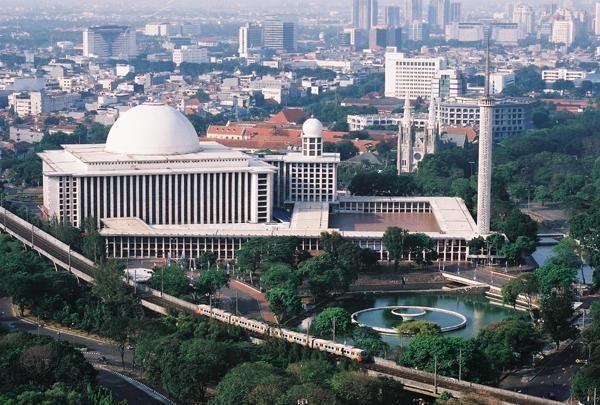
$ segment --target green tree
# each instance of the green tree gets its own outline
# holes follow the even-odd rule
[[[456,337],[451,337],[440,334],[436,335],[418,335],[413,338],[402,354],[400,361],[402,365],[433,373],[436,363],[438,373],[450,377],[457,378],[459,370],[459,361],[461,361],[461,368],[462,378],[472,382],[488,382],[496,380],[499,376],[493,372],[486,357],[478,348],[473,340],[466,340]]]
[[[540,293],[546,295],[557,289],[568,294],[572,289],[572,285],[576,279],[576,269],[574,268],[565,266],[550,259],[547,263],[535,270],[535,275]]]
[[[521,213],[521,211],[517,209],[513,209],[505,220],[500,223],[500,231],[506,235],[510,241],[516,241],[519,236],[525,236],[532,240],[537,241],[537,223],[532,220],[528,215]]]
[[[199,294],[208,295],[214,295],[217,291],[226,286],[228,286],[229,280],[229,275],[223,271],[215,270],[208,270],[200,273],[199,277],[197,279],[194,284],[195,288]]]
[[[329,307],[320,312],[314,319],[311,324],[311,331],[317,335],[327,337],[333,337],[334,332],[336,336],[343,336],[347,335],[352,331],[353,327],[351,320],[350,313],[344,309],[339,307]]]
[[[96,283],[93,287],[93,291],[101,300],[103,304],[102,311],[102,322],[101,329],[103,334],[113,340],[116,344],[121,356],[121,361],[124,368],[124,360],[125,348],[128,343],[133,343],[135,339],[137,327],[139,322],[143,316],[143,313],[138,299],[133,293],[129,287],[124,284],[123,279],[123,272],[119,265],[114,261],[110,260],[100,265],[96,273],[95,278]]]
[[[289,383],[289,378],[280,370],[265,362],[249,362],[236,367],[229,371],[219,383],[216,388],[216,392],[211,404],[216,405],[223,405],[238,404],[242,405],[251,404],[262,404],[266,405],[275,403],[279,397],[283,396]]]
[[[330,363],[325,360],[307,360],[289,364],[286,371],[297,379],[302,384],[311,384],[324,385],[334,372],[334,368]]]
[[[340,154],[340,160],[347,160],[359,154],[359,150],[352,142],[347,140],[343,140],[335,143],[325,142],[323,146],[324,148],[324,152],[331,152]]]
[[[383,341],[381,334],[368,327],[355,327],[352,334],[355,347],[365,350],[372,356],[386,357],[390,351],[390,345]]]
[[[294,385],[288,389],[284,396],[278,400],[278,404],[285,405],[293,405],[301,403],[316,404],[329,404],[334,405],[338,403],[335,395],[333,391],[329,389],[314,383],[305,383],[298,385]]]
[[[502,287],[501,293],[504,303],[515,307],[520,294],[526,297],[527,302],[530,313],[531,313],[533,297],[538,291],[538,285],[536,276],[532,273],[524,273],[507,281]]]
[[[432,322],[420,320],[413,320],[409,321],[403,322],[396,327],[397,333],[402,337],[407,336],[426,335],[436,335],[441,334],[441,328],[436,324]]]
[[[294,289],[299,285],[299,279],[298,275],[290,265],[285,263],[274,263],[265,271],[261,277],[261,283],[268,289],[279,287],[288,287]]]
[[[200,270],[209,269],[212,267],[216,267],[217,259],[218,257],[216,253],[209,251],[202,251],[196,260],[196,264],[199,268]]]
[[[327,252],[326,253],[313,257],[302,262],[298,268],[300,274],[305,280],[310,293],[315,299],[323,297],[332,292],[342,292],[346,291],[352,281],[356,279],[357,274],[356,272],[357,268],[353,266],[345,266],[343,261],[339,260],[337,255]]]
[[[540,335],[531,322],[518,318],[507,318],[481,330],[475,339],[476,346],[484,352],[491,364],[493,369],[498,373],[507,370],[512,370],[529,363],[532,355],[542,349],[542,340]]]
[[[435,249],[435,241],[430,237],[422,233],[409,233],[405,239],[404,245],[413,261],[420,265],[424,263],[431,263],[432,261],[437,259],[437,253]]]
[[[574,315],[574,311],[570,294],[551,292],[550,294],[542,297],[540,309],[543,322],[543,329],[552,339],[556,343],[557,351],[561,341],[574,337],[576,330],[570,322]]]
[[[192,291],[191,282],[186,273],[186,270],[182,267],[175,265],[155,269],[151,277],[146,284],[152,288],[160,291],[164,290],[165,293],[178,297],[188,294]],[[203,284],[209,280],[203,279]],[[206,288],[206,283],[201,286]],[[204,276],[208,278],[212,276]]]
[[[83,222],[81,226],[83,234],[82,247],[81,252],[82,250],[83,255],[97,263],[104,260],[106,251],[105,248],[104,240],[98,231],[96,218],[92,217],[88,217],[83,220]]]
[[[385,232],[383,236],[383,243],[386,249],[389,253],[390,257],[394,262],[394,267],[397,271],[399,262],[402,260],[407,253],[407,243],[408,231],[404,229],[396,227],[388,227]]]
[[[405,392],[400,384],[392,380],[380,378],[372,378],[360,373],[351,371],[344,371],[334,375],[331,381],[331,387],[340,399],[342,403],[349,404],[363,405],[382,404],[407,404],[409,400]]]
[[[269,307],[278,317],[280,321],[282,321],[301,312],[302,308],[300,300],[293,289],[284,287],[274,287],[266,292],[265,297],[269,303]]]

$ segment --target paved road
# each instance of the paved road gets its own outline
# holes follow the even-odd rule
[[[462,265],[451,265],[445,267],[445,272],[452,273],[471,280],[495,286],[500,287],[509,280],[512,276],[503,274],[503,268],[494,268],[494,271],[490,271],[489,269],[481,267],[476,267],[478,268]]]
[[[269,306],[264,294],[245,284],[235,279],[231,279],[228,288],[224,288],[220,291],[224,299],[225,308],[232,313],[236,313],[236,300],[237,300],[237,312],[245,316],[257,319],[262,319],[269,322],[276,322],[275,315],[270,311]]]
[[[575,360],[579,357],[580,340],[578,339],[560,352],[552,355],[544,367],[524,370],[514,373],[503,380],[500,385],[501,388],[517,391],[527,394],[548,398],[553,396],[556,400],[563,401],[569,400],[570,395],[570,383],[575,373],[581,368],[582,364],[577,364]]]
[[[55,330],[45,326],[39,327],[15,316],[12,310],[11,300],[7,297],[0,297],[0,322],[11,329],[24,331],[30,333],[43,335],[66,341],[79,346],[86,346],[88,350],[84,355],[88,361],[97,368],[105,364],[120,365],[121,361],[119,352],[114,345],[101,340],[80,335],[66,329]],[[98,383],[113,392],[114,399],[124,400],[131,404],[157,404],[166,403],[166,401],[160,401],[136,385],[129,382],[119,375],[107,370],[99,370]],[[132,357],[132,352],[127,350],[125,358],[126,367],[131,367]],[[104,356],[106,361],[100,360]]]

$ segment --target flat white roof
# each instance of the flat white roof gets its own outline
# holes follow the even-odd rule
[[[149,225],[137,218],[119,218],[101,219],[104,226],[100,233],[104,236],[204,236],[248,237],[271,236],[287,236],[310,237],[318,238],[322,232],[335,231],[346,237],[355,238],[380,239],[388,225],[383,223],[381,229],[365,231],[343,231],[339,229],[329,227],[329,203],[296,203],[292,215],[291,222],[263,224],[250,224],[244,223],[234,224],[164,225]],[[453,197],[341,197],[346,202],[376,202],[380,201],[415,202],[426,202],[431,205],[432,213],[439,227],[440,232],[422,232],[435,239],[453,238],[470,240],[478,235],[476,225],[462,199]]]
[[[146,172],[150,174],[159,174],[175,172],[180,173],[209,172],[213,171],[226,172],[245,170],[272,171],[277,170],[270,165],[244,153],[227,147],[215,142],[202,142],[202,150],[190,154],[170,155],[136,155],[118,154],[107,152],[104,144],[63,145],[63,150],[46,151],[38,154],[45,163],[44,175],[106,175],[108,171],[112,175]]]

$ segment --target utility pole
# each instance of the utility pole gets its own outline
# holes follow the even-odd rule
[[[163,296],[164,292],[164,265],[161,269],[161,297]]]
[[[333,335],[332,339],[335,343],[336,339],[336,319],[334,316],[333,321]]]
[[[434,355],[434,394],[437,394],[438,390],[437,389],[437,355]]]
[[[458,378],[460,382],[462,378],[462,348],[459,348],[459,364]]]
[[[68,269],[70,273],[71,271],[71,247],[69,244],[68,249]]]
[[[235,312],[237,316],[239,314],[238,307],[238,292],[236,289],[235,302]]]

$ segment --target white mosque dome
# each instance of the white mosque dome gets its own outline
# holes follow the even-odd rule
[[[321,137],[323,129],[324,128],[322,124],[318,119],[314,118],[308,118],[304,123],[302,128],[303,136],[310,137]]]
[[[168,105],[152,103],[147,103],[135,107],[122,114],[112,127],[108,135],[105,147],[106,152],[119,154],[138,155],[170,155],[185,154],[197,152],[201,149],[197,134],[193,126],[187,118],[181,113]]]

